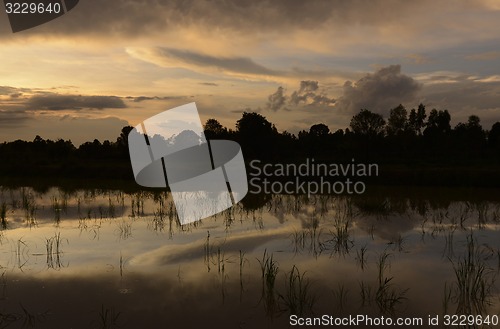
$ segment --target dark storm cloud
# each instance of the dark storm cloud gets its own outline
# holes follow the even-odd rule
[[[33,96],[27,100],[26,105],[27,109],[32,110],[49,110],[53,111],[64,110],[80,109],[84,108],[91,109],[120,108],[125,108],[126,106],[121,98],[114,96],[91,96],[73,95],[51,94],[45,94],[43,95],[37,95]]]
[[[290,27],[313,28],[328,20],[333,19],[345,21],[347,16],[355,17],[359,11],[357,7],[362,1],[351,1],[360,3],[355,4],[350,1],[338,1],[334,2],[319,0],[267,0],[263,1],[249,0],[236,0],[232,1],[220,0],[211,1],[205,0],[194,1],[176,0],[140,1],[118,0],[86,0],[80,2],[78,6],[68,14],[49,24],[25,32],[32,34],[66,34],[70,35],[79,34],[97,34],[102,36],[119,35],[128,36],[141,35],[147,33],[158,33],[170,28],[191,26],[243,30],[263,30],[281,28],[285,29]],[[2,24],[0,33],[6,34],[11,32],[7,24]],[[370,6],[370,1],[365,3]]]
[[[29,35],[70,35],[87,34],[105,38],[112,36],[132,37],[142,35],[160,34],[167,30],[195,26],[201,29],[227,30],[248,32],[303,30],[315,30],[326,23],[331,22],[340,28],[346,28],[357,24],[370,25],[403,21],[406,16],[414,15],[425,8],[437,11],[443,7],[434,1],[424,0],[415,2],[396,0],[339,0],[335,1],[313,0],[200,0],[192,1],[176,0],[138,1],[122,0],[84,0],[68,14],[52,22],[24,32]],[[12,34],[8,24],[0,24],[0,34]],[[464,3],[480,4],[480,0],[469,0]]]
[[[417,95],[423,86],[411,77],[401,73],[401,65],[392,65],[380,69],[374,73],[367,74],[355,83],[348,81],[344,84],[342,96],[337,101],[337,105],[340,111],[347,113],[356,113],[361,109],[367,109],[384,115],[388,114],[389,110],[397,105],[415,101]]]

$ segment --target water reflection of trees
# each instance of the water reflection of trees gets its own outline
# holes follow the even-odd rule
[[[262,270],[262,307],[269,318],[290,312],[313,313],[318,291],[326,286],[332,289],[325,298],[332,298],[346,315],[353,310],[346,305],[354,305],[371,310],[375,307],[382,314],[401,314],[409,297],[407,284],[390,265],[405,256],[408,246],[414,246],[416,235],[421,234],[423,243],[438,247],[437,254],[449,268],[450,277],[443,283],[446,308],[451,311],[485,313],[494,297],[494,272],[500,268],[500,248],[485,241],[463,244],[464,236],[472,231],[475,239],[500,224],[500,204],[491,202],[454,199],[442,200],[397,196],[368,195],[361,197],[318,195],[309,198],[299,195],[269,195],[255,198],[257,203],[242,203],[215,216],[190,225],[179,225],[170,192],[144,191],[129,193],[97,189],[67,193],[52,189],[47,196],[27,188],[18,190],[0,190],[0,204],[6,204],[5,216],[6,230],[16,229],[13,212],[19,212],[25,228],[32,222],[24,217],[27,209],[34,209],[35,222],[40,225],[47,222],[60,224],[70,220],[72,214],[85,231],[98,230],[103,223],[115,223],[118,239],[128,239],[136,221],[146,221],[149,229],[158,233],[165,232],[170,237],[195,231],[215,223],[227,241],[242,222],[253,223],[258,231],[273,226],[289,225],[289,254],[297,256],[297,264],[280,264],[270,251],[259,259]],[[236,244],[215,243],[209,231],[203,251],[207,272],[217,275],[217,281],[223,300],[227,297],[232,280],[238,280],[241,294],[252,294],[243,288],[243,271],[259,267],[253,253]],[[351,263],[360,273],[360,282],[344,277],[336,277],[320,283],[309,277],[314,277],[299,260],[301,256],[313,255],[318,262],[327,260],[333,264]],[[47,238],[47,268],[60,269],[65,266],[60,248],[62,237]],[[22,240],[10,242],[19,270],[25,269],[32,254],[30,241]],[[231,276],[231,267],[238,267],[239,275]],[[473,278],[478,278],[478,284],[470,284]]]

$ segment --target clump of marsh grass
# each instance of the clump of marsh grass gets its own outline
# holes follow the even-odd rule
[[[325,244],[324,243],[322,248],[332,250],[333,253],[339,255],[344,256],[349,253],[354,244],[354,242],[350,235],[349,228],[349,221],[336,220],[334,223],[334,230],[329,230],[332,237],[331,239],[327,240]]]
[[[52,208],[54,212],[54,220],[56,224],[59,224],[60,222],[62,207],[57,197],[53,197],[52,202]]]
[[[362,280],[359,284],[360,286],[360,292],[361,302],[362,306],[366,306],[371,304],[372,295],[372,291],[370,286],[365,284]]]
[[[445,245],[443,251],[443,257],[445,257],[449,259],[453,257],[454,255],[454,234],[457,226],[453,226],[447,233],[445,236]]]
[[[300,253],[304,250],[306,250],[310,253],[316,257],[321,253],[324,247],[324,243],[321,239],[322,235],[322,230],[318,228],[318,224],[314,224],[310,227],[299,231],[295,230],[290,236],[294,252],[296,254]]]
[[[363,272],[365,268],[367,263],[366,252],[367,254],[367,246],[365,245],[358,250],[356,250],[357,256],[356,255],[356,260],[360,267]]]
[[[45,313],[35,314],[31,312],[21,304],[20,305],[21,309],[23,313],[20,317],[23,319],[23,328],[28,327],[30,327],[34,328],[39,324],[45,320],[47,313],[48,312]]]
[[[273,259],[273,255],[268,254],[266,249],[261,260],[258,259],[261,267],[262,279],[262,295],[261,300],[263,300],[267,315],[272,317],[279,309],[276,299],[275,285],[276,279],[279,269],[278,263]]]
[[[452,290],[450,286],[445,282],[444,288],[443,305],[443,315],[449,314],[449,306],[451,302],[452,296]]]
[[[285,287],[285,294],[279,296],[286,310],[288,310],[291,314],[295,314],[301,316],[305,314],[312,313],[312,309],[316,298],[311,293],[311,284],[308,278],[305,277],[306,272],[300,273],[299,269],[294,265],[289,273],[286,274]]]
[[[23,188],[21,189],[22,197],[22,206],[25,212],[26,222],[27,224],[30,228],[37,225],[36,217],[36,213],[38,209],[38,207],[34,198],[32,194],[31,193],[26,191],[27,190]]]
[[[126,261],[123,257],[120,251],[119,267],[120,278],[121,277],[123,277],[123,274]]]
[[[240,302],[242,298],[244,290],[243,279],[243,268],[246,262],[247,264],[248,260],[248,259],[245,258],[245,252],[244,252],[241,250],[239,250],[239,273],[240,291]]]
[[[28,246],[22,237],[17,240],[15,254],[16,252],[16,256],[17,266],[22,272],[25,264],[28,262],[29,258],[28,253],[29,249]]]
[[[163,232],[165,225],[166,212],[165,211],[165,200],[163,196],[164,195],[155,195],[154,200],[158,203],[158,207],[157,209],[153,211],[153,217],[151,221],[151,225],[152,229],[156,232]]]
[[[340,311],[343,311],[346,304],[347,300],[348,289],[346,289],[344,284],[339,284],[336,290],[333,292],[335,296],[338,301],[338,307]]]
[[[97,328],[102,329],[106,329],[115,328],[119,327],[118,322],[119,317],[121,314],[121,312],[117,312],[112,308],[108,308],[103,305],[102,304],[99,314],[98,324]]]
[[[390,277],[386,276],[386,271],[390,265],[389,260],[390,254],[385,251],[379,256],[378,265],[378,285],[375,297],[379,309],[382,313],[387,314],[394,315],[396,310],[396,306],[401,303],[406,299],[405,295],[408,290],[400,290],[394,287],[392,282],[395,277]]]
[[[132,223],[122,220],[117,223],[117,228],[116,232],[120,240],[125,240],[132,236]]]
[[[111,197],[111,195],[109,195],[108,200],[108,216],[111,218],[115,218],[116,214],[116,207]]]
[[[58,269],[62,267],[61,257],[62,251],[62,244],[63,240],[60,236],[60,232],[51,237],[46,239],[46,261],[48,268]]]
[[[7,218],[6,220],[7,213],[8,207],[7,209],[7,204],[4,202],[3,202],[0,209],[0,217],[1,225],[2,229],[7,229]]]
[[[472,234],[469,234],[466,239],[466,252],[456,260],[449,259],[452,263],[453,269],[455,276],[453,301],[457,304],[457,314],[483,314],[491,303],[492,293],[495,279],[493,271],[484,260],[482,250],[478,245]]]
[[[6,271],[3,271],[3,272],[0,279],[1,292],[0,296],[0,300],[5,300],[6,298],[6,291],[7,285],[6,276],[5,278]],[[0,322],[1,324],[1,320]]]

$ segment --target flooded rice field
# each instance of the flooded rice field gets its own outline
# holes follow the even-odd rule
[[[156,193],[145,191],[130,193],[113,190],[75,190],[70,192],[54,188],[42,192],[26,188],[0,189],[0,328],[156,328],[170,326],[174,328],[290,328],[294,319],[327,316],[342,317],[357,316],[422,318],[424,328],[430,316],[467,314],[497,317],[500,313],[500,293],[498,279],[500,268],[500,202],[445,197],[447,192],[406,197],[404,191],[389,196],[379,193],[361,197],[316,195],[311,197],[287,195],[255,196],[220,214],[186,226],[178,223],[172,199],[167,192]],[[495,327],[491,324],[471,327]]]

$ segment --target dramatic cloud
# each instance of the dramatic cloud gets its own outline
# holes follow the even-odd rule
[[[331,127],[346,128],[351,116],[363,107],[388,115],[387,111],[401,103],[410,108],[422,101],[430,107],[447,108],[459,117],[474,113],[493,116],[496,112],[495,97],[499,93],[496,84],[500,79],[499,47],[500,13],[497,0],[463,0],[452,2],[441,1],[367,0],[257,0],[166,0],[144,1],[118,0],[83,0],[72,12],[37,28],[13,34],[6,20],[0,21],[0,39],[4,46],[0,55],[0,85],[38,87],[32,90],[12,87],[0,87],[0,110],[17,113],[10,118],[7,112],[0,114],[4,122],[26,124],[42,117],[56,117],[68,113],[95,118],[113,116],[136,124],[149,115],[195,100],[208,117],[221,118],[227,126],[232,125],[240,116],[233,111],[248,108],[263,111],[282,129],[302,128],[323,121]],[[371,66],[401,63],[405,65],[404,75],[398,65],[373,72]],[[433,74],[432,80],[419,79],[424,74]],[[182,98],[163,97],[163,95],[187,95]],[[96,96],[101,94],[131,97]],[[32,126],[18,130],[22,134]],[[361,72],[372,72],[363,77]],[[446,72],[457,72],[453,77]],[[51,89],[55,84],[62,89]]]
[[[486,52],[474,54],[466,56],[465,55],[465,59],[469,60],[478,61],[490,61],[498,59],[500,59],[500,51],[488,51],[490,52]]]
[[[268,109],[275,111],[279,110],[285,106],[286,97],[284,95],[284,91],[283,87],[280,86],[275,93],[272,94],[268,96],[267,110]]]
[[[439,73],[440,74],[427,76],[422,91],[423,98],[422,100],[429,108],[448,109],[451,114],[455,124],[460,121],[464,123],[469,115],[474,114],[480,117],[485,128],[490,128],[493,123],[500,120],[500,79],[496,76],[482,77],[467,75],[459,75]]]
[[[162,97],[158,96],[128,96],[124,99],[131,100],[136,103],[139,103],[144,101],[159,100],[161,101],[166,100],[174,100],[183,99],[187,97],[185,96],[166,96]]]
[[[179,67],[189,69],[195,71],[207,72],[222,71],[223,73],[262,76],[271,76],[279,74],[279,73],[256,63],[250,58],[242,57],[221,57],[211,56],[187,50],[174,49],[162,47],[156,47],[154,48],[128,48],[127,51],[132,57],[164,67]]]
[[[325,94],[318,93],[319,85],[318,81],[301,81],[299,90],[293,92],[290,99],[290,103],[296,106],[300,104],[311,105],[315,106],[318,105],[325,105],[327,106],[335,104],[335,99],[327,97]]]
[[[178,0],[162,0],[151,2],[120,0],[84,0],[67,17],[63,17],[52,23],[30,31],[32,33],[74,34],[78,33],[108,35],[121,35],[134,36],[145,33],[151,33],[158,34],[173,28],[180,28],[193,25],[203,28],[228,29],[240,31],[277,29],[284,30],[292,28],[313,29],[326,22],[337,20],[343,22],[349,21],[356,22],[366,21],[371,22],[391,18],[392,14],[383,11],[385,1],[334,1],[310,0],[306,1],[296,0],[267,0],[261,1],[243,0],[233,1],[217,0],[213,1],[205,0],[192,1]],[[390,1],[394,10],[403,11],[405,7],[412,7],[396,1]],[[361,5],[370,7],[371,10],[359,10]],[[364,14],[376,10],[377,15]],[[4,33],[11,32],[4,25]]]
[[[26,121],[30,120],[33,116],[24,111],[8,110],[0,110],[0,126],[2,129],[9,128],[18,128],[22,127],[26,125]]]
[[[74,35],[79,33],[86,34],[98,34],[102,36],[135,36],[143,34],[160,34],[171,29],[195,25],[200,29],[231,30],[244,32],[277,30],[284,31],[292,29],[307,29],[316,30],[325,23],[335,23],[339,26],[363,24],[369,26],[383,23],[392,24],[396,22],[422,22],[418,14],[427,9],[428,14],[447,12],[451,10],[474,8],[478,10],[496,10],[498,5],[493,6],[494,0],[467,0],[454,3],[438,3],[428,0],[413,2],[397,0],[375,0],[371,1],[359,0],[348,1],[298,0],[265,0],[261,1],[247,0],[230,1],[222,0],[199,0],[195,1],[175,0],[141,1],[117,0],[84,0],[71,13],[51,23],[30,31],[30,33],[45,34],[49,33]],[[10,29],[3,23],[3,33],[10,33]],[[415,15],[415,21],[408,20]]]
[[[290,96],[286,96],[283,87],[278,87],[277,91],[268,96],[268,101],[265,108],[276,112],[281,109],[289,110],[286,106],[287,104],[294,107],[301,106],[331,106],[335,103],[335,99],[327,96],[327,95],[319,91],[319,82],[317,81],[305,80],[307,81],[301,81],[299,89],[293,92]]]
[[[125,108],[126,106],[121,98],[114,96],[90,96],[72,95],[50,94],[44,95],[35,95],[28,100],[26,105],[29,110],[48,110],[52,111],[65,110],[75,110],[85,108],[92,109],[119,108]]]
[[[308,97],[313,96],[315,91],[318,89],[318,82],[316,81],[301,81],[300,88],[299,90],[292,93],[291,100],[290,100],[292,104],[297,105],[301,102],[306,102]]]
[[[433,59],[428,56],[421,54],[413,53],[415,54],[410,54],[406,56],[405,57],[408,62],[419,65],[428,64],[432,63],[433,61]]]
[[[374,73],[366,75],[355,83],[348,81],[344,84],[342,96],[338,99],[337,106],[340,111],[353,114],[358,112],[361,109],[366,109],[386,115],[388,114],[390,109],[400,104],[410,103],[415,101],[419,92],[422,88],[421,84],[411,77],[401,73],[401,65],[392,65],[380,69]]]
[[[0,36],[10,42],[22,44],[29,38],[30,44],[48,44],[69,42],[73,45],[78,44],[75,40],[97,45],[121,47],[136,44],[143,46],[163,44],[173,45],[214,56],[226,55],[236,57],[263,56],[285,50],[289,55],[309,53],[341,55],[345,58],[358,58],[370,54],[390,53],[401,56],[413,52],[447,48],[483,41],[497,43],[500,13],[493,4],[496,0],[464,0],[452,2],[427,0],[415,1],[393,0],[340,0],[336,1],[314,0],[238,0],[198,0],[194,1],[174,0],[140,1],[120,0],[84,0],[67,15],[36,28],[13,35],[7,23],[0,24]]]
[[[26,92],[31,92],[31,89],[27,88],[19,88],[8,86],[0,86],[0,96],[8,95],[12,97],[17,97],[21,95]]]
[[[26,114],[24,118],[20,118],[14,123],[11,118],[3,126],[1,111],[0,113],[0,125],[2,128],[2,133],[3,139],[9,141],[18,139],[27,140],[33,140],[36,135],[40,135],[42,138],[55,140],[60,138],[65,139],[71,139],[73,143],[77,146],[85,142],[96,139],[103,141],[107,139],[113,141],[119,136],[121,129],[125,126],[130,124],[126,121],[115,117],[97,118],[91,118],[64,116],[30,116]],[[18,129],[21,124],[24,129]]]
[[[17,89],[12,87],[6,86],[0,86],[0,95],[9,95],[13,93],[17,93]]]

